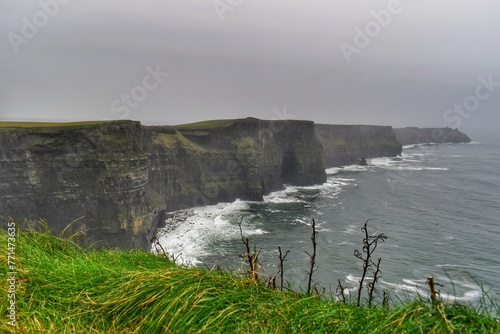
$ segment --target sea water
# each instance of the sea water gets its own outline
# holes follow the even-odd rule
[[[317,230],[317,270],[313,275],[313,280],[321,289],[334,295],[339,280],[351,295],[356,293],[363,266],[354,255],[355,249],[362,250],[362,225],[368,220],[369,234],[384,234],[388,238],[379,244],[373,256],[375,260],[381,258],[382,277],[378,284],[378,290],[387,290],[393,299],[416,295],[429,296],[427,277],[434,276],[443,299],[475,302],[479,300],[486,290],[491,297],[497,298],[500,287],[500,141],[491,140],[465,144],[419,145],[405,146],[401,157],[371,159],[368,166],[349,166],[327,169],[327,182],[320,186],[300,187],[289,186],[265,197],[263,202],[238,201],[180,211],[168,223],[168,229],[160,229],[158,235],[161,245],[181,263],[209,268],[220,266],[237,272],[244,267],[240,255],[246,252],[241,236],[249,239],[251,247],[258,251],[264,276],[278,275],[278,247],[289,252],[284,263],[284,279],[297,289],[304,288],[312,250],[311,237],[311,221],[315,219]]]

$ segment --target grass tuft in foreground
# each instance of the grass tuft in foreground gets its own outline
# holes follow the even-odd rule
[[[16,291],[16,327],[9,325],[7,315],[7,284],[4,278],[1,283],[0,332],[27,333],[299,333],[500,333],[500,321],[492,315],[480,313],[466,305],[440,303],[434,306],[430,300],[409,301],[400,306],[386,307],[370,307],[325,300],[318,297],[289,291],[283,292],[267,288],[254,280],[240,278],[229,273],[211,272],[202,269],[179,267],[168,259],[139,251],[126,252],[117,250],[93,251],[83,249],[68,239],[63,239],[45,232],[21,232],[16,233],[15,257],[17,274]],[[0,229],[2,276],[8,274],[6,248],[8,236],[7,232]]]

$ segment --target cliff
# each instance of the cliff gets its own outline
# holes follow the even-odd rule
[[[247,118],[232,120],[217,120],[177,126],[143,126],[137,121],[119,121],[52,124],[36,123],[0,123],[0,215],[31,224],[41,218],[45,218],[54,232],[60,232],[72,223],[69,231],[80,230],[85,232],[86,241],[99,245],[147,249],[158,224],[163,224],[163,212],[236,200],[261,200],[265,194],[282,189],[284,184],[301,185],[321,184],[326,181],[325,168],[356,163],[363,157],[395,156],[401,153],[401,145],[396,139],[391,127],[384,126],[316,125],[310,121],[269,121]]]
[[[315,137],[313,121],[266,121],[249,119],[213,121],[177,126],[164,126],[148,127],[132,121],[121,121],[66,124],[7,124],[0,127],[0,215],[31,223],[41,217],[46,219],[54,232],[62,231],[72,221],[72,228],[84,231],[88,241],[102,245],[146,249],[158,223],[162,221],[162,212],[238,199],[261,200],[264,194],[281,189],[284,183],[296,185],[311,185],[326,182],[326,177],[322,149]]]
[[[466,143],[472,141],[468,136],[456,129],[452,129],[448,127],[444,128],[426,128],[408,127],[406,128],[395,128],[394,131],[398,140],[404,145],[427,143]]]
[[[26,224],[31,224],[41,217],[47,220],[52,231],[57,233],[73,222],[72,229],[79,229],[85,231],[91,242],[104,240],[109,241],[109,245],[122,245],[126,247],[137,245],[143,248],[146,244],[141,235],[144,228],[151,221],[154,210],[150,202],[144,193],[149,180],[148,156],[143,148],[143,131],[139,122],[111,122],[74,124],[18,127],[0,127],[0,216],[12,216],[20,223],[26,220]]]
[[[315,124],[315,130],[316,136],[324,149],[326,167],[334,167],[358,163],[361,158],[371,158],[387,156],[396,156],[401,154],[402,150],[402,145],[396,138],[391,126],[348,125],[339,125]]]

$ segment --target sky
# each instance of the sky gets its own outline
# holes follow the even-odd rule
[[[500,117],[500,0],[393,0],[385,1],[343,0],[42,0],[1,0],[0,6],[0,120],[59,121],[122,119],[138,120],[145,124],[179,124],[211,119],[254,117],[264,119],[307,119],[320,123],[407,126],[447,126],[460,129],[498,127]]]

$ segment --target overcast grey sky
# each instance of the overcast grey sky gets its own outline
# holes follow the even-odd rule
[[[146,124],[176,124],[216,118],[255,117],[266,119],[287,118],[308,119],[323,123],[364,124],[386,124],[396,126],[445,126],[467,128],[483,125],[498,126],[500,114],[500,0],[394,0],[384,1],[344,0],[276,0],[2,0],[0,4],[0,120],[92,120],[125,118],[139,120]]]

